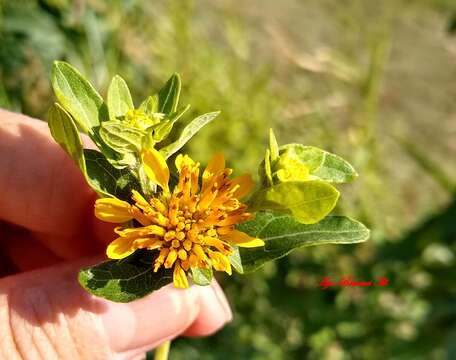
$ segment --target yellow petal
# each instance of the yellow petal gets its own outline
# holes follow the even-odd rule
[[[137,228],[128,228],[116,227],[113,231],[122,237],[124,237],[135,238],[140,237],[146,234],[146,232],[143,227]]]
[[[176,250],[174,248],[170,250],[166,258],[164,265],[167,269],[171,268],[177,259],[178,254]]]
[[[264,241],[262,239],[256,238],[252,238],[252,240],[247,242],[241,243],[238,244],[239,247],[250,248],[260,247],[265,245]]]
[[[170,175],[168,165],[167,167],[166,161],[159,151],[154,149],[150,149],[142,152],[142,160],[144,168],[146,174],[153,183],[158,184],[161,188],[167,192],[169,192],[168,184]]]
[[[149,226],[133,228],[127,228],[117,227],[113,230],[122,237],[126,237],[135,238],[147,236],[152,235],[164,236],[166,232],[166,230],[160,226],[156,225],[149,225]]]
[[[95,216],[99,219],[107,222],[118,223],[122,223],[130,220],[134,217],[129,212],[131,205],[124,201],[120,200],[116,198],[104,198],[96,200],[95,206]]]
[[[216,224],[222,227],[238,224],[246,221],[248,220],[253,216],[249,213],[243,213],[238,211],[239,210],[238,208],[237,213],[235,212],[234,212],[226,218],[220,221]]]
[[[230,263],[229,259],[225,255],[209,250],[208,252],[211,259],[212,266],[215,270],[220,271],[224,271],[230,275],[232,274],[231,264]]]
[[[188,288],[189,286],[187,277],[185,272],[182,268],[178,263],[174,266],[173,277],[173,283],[175,287],[180,288]]]
[[[147,215],[136,206],[131,206],[131,211],[132,217],[138,221],[141,225],[146,226],[150,225],[153,223],[151,219],[150,218],[146,216]]]
[[[207,245],[211,246],[215,248],[222,253],[227,255],[231,254],[232,251],[230,245],[223,241],[217,238],[209,236],[205,236],[204,239],[204,244]]]
[[[184,155],[180,154],[176,157],[175,161],[175,165],[179,172],[180,173],[182,168],[185,166],[192,167],[196,164],[195,163],[188,155]]]
[[[138,206],[144,209],[150,207],[149,203],[146,200],[138,191],[134,190],[132,190],[132,198]]]
[[[231,181],[231,185],[238,186],[236,190],[234,191],[233,195],[237,198],[241,198],[248,194],[253,188],[255,184],[250,174],[245,174],[235,178]]]
[[[148,250],[152,250],[161,248],[164,242],[157,239],[146,237],[143,238],[136,238],[134,241],[133,245],[137,248],[147,248]]]
[[[222,238],[222,239],[232,244],[236,244],[240,247],[245,247],[250,248],[255,247],[264,246],[264,241],[258,238],[254,238],[243,232],[236,230],[234,230],[220,237]]]
[[[111,259],[121,259],[126,257],[131,254],[136,250],[133,246],[133,240],[130,238],[126,238],[120,237],[109,244],[106,251],[107,256]]]
[[[225,162],[224,155],[221,153],[216,153],[209,162],[206,168],[203,173],[203,182],[207,181],[210,178],[215,174],[221,171],[225,168]]]
[[[164,236],[166,232],[166,231],[163,227],[156,225],[150,225],[143,228],[145,229],[143,230],[147,231],[147,234],[152,235]]]
[[[160,251],[159,255],[155,261],[154,264],[154,272],[157,272],[165,260],[169,252],[169,248],[162,248]]]

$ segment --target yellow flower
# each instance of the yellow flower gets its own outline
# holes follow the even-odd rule
[[[186,155],[179,155],[175,162],[179,175],[179,180],[172,192],[168,191],[169,171],[165,161],[158,151],[150,150],[141,155],[145,171],[149,178],[163,189],[162,194],[147,200],[137,191],[132,192],[133,205],[117,199],[107,198],[97,200],[95,206],[95,214],[99,219],[109,222],[120,223],[135,219],[141,226],[132,228],[118,227],[114,230],[120,236],[107,247],[108,258],[121,259],[131,254],[137,249],[156,250],[153,266],[155,273],[162,267],[169,269],[174,267],[173,282],[176,287],[188,288],[187,273],[190,268],[212,268],[218,271],[224,271],[231,275],[231,268],[229,257],[233,251],[232,246],[251,247],[263,246],[264,242],[235,229],[236,225],[253,217],[247,211],[247,206],[239,201],[253,188],[253,182],[248,174],[229,180],[232,170],[225,167],[224,156],[218,153],[214,156],[204,171],[200,180],[199,164]]]

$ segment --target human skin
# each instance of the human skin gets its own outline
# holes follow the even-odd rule
[[[89,295],[77,284],[77,273],[80,267],[100,261],[106,244],[113,240],[112,226],[101,222],[93,216],[93,205],[97,195],[87,186],[81,173],[64,151],[53,141],[44,122],[0,109],[0,359],[73,359],[139,359],[145,352],[166,340],[181,336],[203,336],[211,334],[232,319],[231,311],[224,295],[217,283],[204,287],[194,286],[184,290],[169,285],[140,300],[128,304],[114,303]],[[84,138],[85,146],[92,146],[89,139]]]

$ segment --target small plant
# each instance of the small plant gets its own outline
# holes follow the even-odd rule
[[[101,220],[118,224],[115,231],[119,236],[107,248],[108,261],[80,270],[79,282],[89,293],[117,302],[128,302],[142,297],[172,282],[176,287],[185,288],[192,283],[203,287],[211,282],[214,270],[232,274],[232,269],[241,274],[256,270],[266,262],[285,256],[296,248],[330,243],[347,244],[366,241],[370,231],[361,223],[343,216],[328,216],[338,201],[339,193],[334,184],[350,182],[358,175],[349,163],[335,155],[314,147],[295,144],[279,146],[271,129],[269,136],[269,145],[259,166],[259,183],[255,184],[250,174],[232,177],[232,170],[226,167],[223,154],[215,154],[203,171],[201,164],[182,152],[183,146],[203,127],[215,119],[221,113],[217,111],[198,116],[187,124],[179,134],[174,134],[174,124],[181,120],[190,106],[179,107],[181,81],[178,74],[173,74],[158,93],[148,97],[136,108],[127,85],[120,76],[113,77],[105,100],[77,70],[65,62],[55,62],[52,73],[52,85],[58,102],[50,108],[48,121],[52,136],[77,164],[90,187],[100,195],[95,204],[95,215]],[[83,148],[79,132],[87,133],[99,150]]]

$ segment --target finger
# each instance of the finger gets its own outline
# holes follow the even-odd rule
[[[182,333],[182,335],[196,337],[211,335],[222,327],[227,322],[231,321],[232,315],[228,302],[218,283],[214,280],[209,286],[197,286],[190,289],[198,291],[198,304],[193,304],[198,306],[199,311],[193,322]],[[157,346],[164,341],[176,337],[172,336],[152,343],[148,343],[144,346],[144,342],[136,344],[138,346],[133,346],[134,350],[127,351],[122,354],[127,359],[134,359],[152,348]],[[154,329],[145,329],[150,333]]]
[[[88,252],[90,245],[86,244],[85,250],[81,252],[81,243],[67,246],[68,242],[89,229],[93,211],[93,203],[95,195],[86,184],[82,175],[71,159],[51,138],[46,123],[20,115],[0,110],[0,153],[9,155],[0,157],[0,190],[2,194],[2,200],[0,204],[0,219],[22,226],[32,231],[44,234],[51,234],[55,236],[43,237],[52,251],[66,258],[74,258]],[[79,236],[80,242],[88,242],[85,237]],[[65,243],[58,240],[62,238],[69,239]]]
[[[87,187],[83,178],[76,166],[51,138],[46,123],[20,115],[0,110],[0,153],[9,155],[0,157],[0,187],[3,196],[0,205],[0,216],[5,220],[38,232],[53,233],[57,235],[72,235],[80,231],[81,219],[86,213],[88,203],[92,200],[93,194]]]
[[[91,229],[90,231],[99,244],[99,245],[103,247],[103,251],[105,250],[106,246],[116,238],[116,234],[113,229],[119,224],[116,224],[104,222],[93,216],[92,219]]]
[[[21,231],[15,231],[11,233],[5,238],[1,240],[0,247],[2,254],[6,255],[19,271],[28,271],[50,266],[58,263],[62,261],[62,259],[58,257],[38,241],[32,237],[29,232],[23,230]]]
[[[185,290],[177,289],[170,285],[163,288],[140,300],[130,303],[114,303],[90,296],[76,283],[76,270],[83,264],[79,262],[17,275],[0,280],[0,323],[7,324],[0,340],[0,359],[5,354],[27,354],[28,358],[65,359],[127,359],[168,339],[176,338],[195,322],[204,323],[206,317],[210,317],[205,331],[213,332],[229,320],[222,306],[212,305],[210,314],[202,307],[208,304],[205,296],[211,296],[209,287],[194,287]]]
[[[232,318],[232,313],[229,305],[224,293],[216,281],[214,280],[210,286],[201,287],[200,291],[202,292],[200,307],[200,315],[185,332],[184,335],[189,336],[206,336],[210,335],[221,326],[220,323],[220,317],[215,317],[211,315],[221,309],[224,311],[225,317],[230,322]]]
[[[11,260],[4,252],[0,250],[0,278],[11,275],[17,272],[18,271],[17,267],[13,264]],[[5,228],[4,224],[0,223],[0,243],[5,237]]]

